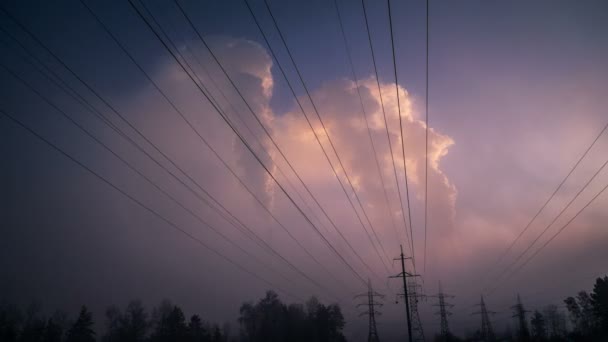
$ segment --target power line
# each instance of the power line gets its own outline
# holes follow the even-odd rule
[[[207,78],[211,81],[212,85],[216,88],[235,114],[237,118],[245,127],[258,143],[262,149],[274,163],[274,159],[259,140],[245,120],[241,118],[237,111],[224,93],[217,84],[213,78],[200,61],[196,54],[189,48],[189,44],[185,41],[185,47],[190,50],[195,61],[207,76]],[[276,166],[279,171],[296,193],[316,220],[328,231],[327,227],[325,225],[316,214],[295,186],[283,171],[279,164],[275,163]],[[298,178],[304,187],[308,190],[306,185],[285,156],[280,148],[276,144],[273,139],[259,119],[257,114],[253,111],[250,110],[262,128],[273,143],[290,168]],[[238,94],[242,95],[236,86],[233,82],[232,83]],[[222,70],[229,80],[232,81],[225,70]],[[241,98],[248,106],[248,102],[241,95]],[[206,46],[207,50],[212,54],[210,47]],[[162,28],[158,24],[160,32],[164,32]],[[314,197],[309,190],[309,194],[314,198]],[[153,17],[153,16],[148,10],[147,12]],[[224,68],[218,63],[222,69]],[[168,37],[166,33],[163,34]],[[141,4],[145,7],[145,4]]]
[[[406,238],[408,239],[410,249],[413,250],[413,242],[408,233],[408,226],[405,217],[405,207],[403,203],[401,192],[399,185],[393,151],[388,126],[385,108],[381,90],[375,57],[367,15],[367,13],[364,0],[361,0],[365,22],[366,30],[371,53],[374,70],[376,77],[376,83],[378,91],[384,120],[387,139],[392,162],[394,178],[396,183],[396,188],[398,195],[401,208],[401,212],[405,231]]]
[[[603,188],[583,207],[576,213],[574,217],[565,224],[547,241],[531,256],[513,273],[520,271],[524,267],[546,247],[550,243],[569,226],[570,223],[592,203],[602,194],[603,194],[606,189],[608,189],[608,184]]]
[[[64,111],[30,84],[12,70],[2,63],[0,63],[0,67],[4,69],[15,78],[17,79],[46,103],[54,109],[75,126],[125,165],[152,186],[159,191],[166,197],[192,216],[201,224],[214,232],[226,241],[259,263],[267,267],[281,276],[285,280],[292,282],[292,280],[265,264],[263,262],[229,238],[219,230],[204,220],[200,215],[196,214],[193,210],[188,208],[165,190],[136,168],[129,162],[119,155],[102,141],[96,137],[88,130],[76,121]],[[309,280],[326,291],[328,290],[324,288],[305,274],[300,273],[305,279]]]
[[[49,68],[18,40],[0,26],[0,30],[7,34],[12,39],[26,52],[27,56],[20,55],[20,57],[44,76],[47,80],[55,85],[88,110],[97,118],[112,129],[116,133],[145,155],[158,166],[181,184],[202,202],[217,212],[219,216],[236,228],[242,231],[240,227],[243,227],[255,237],[252,237],[243,231],[243,233],[263,248],[266,242],[260,238],[251,228],[244,224],[200,185],[160,150],[157,150],[178,169],[183,174],[196,184],[199,189],[232,218],[227,218],[226,214],[210,203],[207,199],[203,197],[188,184],[163,165],[151,155],[136,142],[115,125],[104,115],[73,89],[70,85],[63,81],[59,75]],[[29,60],[28,56],[38,63],[47,72],[56,78],[56,80],[51,77]],[[232,220],[238,222],[240,226],[236,225]]]
[[[382,259],[378,251],[373,244],[371,238],[364,225],[338,175],[318,136],[306,114],[300,101],[295,92],[291,83],[287,77],[285,72],[257,19],[247,1],[244,1],[256,25],[271,53],[294,98],[298,105],[324,155],[330,166],[335,177],[338,181],[343,192],[346,196],[359,221],[367,235],[367,236],[379,257]],[[299,176],[295,170],[293,170],[300,180],[309,194],[322,211],[323,213],[330,223],[353,252],[359,259],[371,272],[377,276],[375,273],[360,256],[353,247],[325,210]]]
[[[81,96],[55,72],[48,67],[29,49],[13,35],[2,27],[0,25],[0,31],[6,35],[20,47],[25,52],[26,56],[19,54],[21,58],[35,69],[52,83],[86,108],[100,120],[114,130],[118,134],[125,139],[129,139],[130,138],[126,135],[104,115],[98,111],[85,99]],[[6,46],[10,43],[4,42]],[[41,66],[39,67],[34,63],[37,63]],[[30,57],[34,62],[30,61]]]
[[[387,210],[391,219],[392,226],[395,232],[397,240],[399,240],[399,235],[396,227],[394,218],[392,214],[385,183],[384,180],[384,176],[378,159],[378,155],[372,136],[370,127],[362,97],[359,84],[359,80],[357,76],[352,58],[352,54],[346,36],[337,0],[334,0],[334,4],[336,11],[341,34],[344,42],[351,71],[355,84],[357,93],[362,110],[361,113],[366,125],[369,140],[374,156],[374,158],[381,183],[386,203]]]
[[[548,240],[533,254],[521,265],[515,270],[502,282],[496,287],[492,291],[496,290],[496,288],[505,283],[514,275],[518,272],[524,267],[545,248],[551,242],[569,226],[571,222],[575,219],[604,192],[608,188],[608,184],[600,190],[588,203],[584,206],[565,224]]]
[[[140,171],[135,166],[119,155],[101,140],[96,137],[87,129],[76,121],[47,97],[37,90],[20,76],[10,69],[5,64],[0,63],[1,67],[18,80],[75,126],[125,165],[170,200],[176,204],[194,218],[200,223],[220,236],[229,243],[259,263],[269,268],[278,274],[283,278],[291,282],[292,280],[286,277],[282,274],[260,260],[252,254],[244,249],[212,225],[207,222],[198,214],[186,206]],[[304,278],[323,290],[329,292],[331,292],[298,268],[273,249],[268,246],[276,256],[286,263],[295,271]],[[233,224],[232,225],[238,230],[246,236],[249,237],[242,229]],[[247,228],[248,231],[253,234],[259,239],[259,238],[251,229]],[[224,220],[231,224],[222,214],[218,211]],[[202,200],[209,206],[213,208],[206,200]]]
[[[149,76],[127,50],[118,41],[115,37],[113,37],[114,41],[120,46],[123,51],[154,86],[169,103],[176,112],[200,138],[203,142],[213,153],[239,182],[250,194],[256,201],[270,216],[289,236],[293,240],[297,243],[300,248],[304,250],[307,255],[314,261],[323,268],[324,267],[297,239],[276,217],[260,199],[249,189],[245,183],[223,159],[199,133],[185,116],[162,91],[158,86]],[[204,85],[200,79],[195,75],[200,84],[204,89]],[[337,282],[341,282],[336,278],[331,274],[332,273],[326,270]],[[193,68],[187,63],[187,67],[194,73]],[[187,62],[183,56],[177,52],[181,56],[185,63]],[[213,103],[213,97],[211,97],[209,101]],[[175,50],[177,51],[176,47],[172,45]],[[168,37],[164,32],[163,30],[163,34]],[[205,88],[208,93],[209,91]]]
[[[541,207],[531,219],[524,228],[519,234],[511,243],[507,249],[500,256],[486,272],[486,275],[490,273],[491,269],[500,264],[527,230],[555,196],[589,152],[593,148],[600,138],[608,128],[608,123],[607,123],[580,157],[573,166],[557,187]]]
[[[55,150],[93,175],[97,178],[117,191],[127,198],[176,230],[213,253],[222,259],[226,261],[248,274],[268,285],[275,288],[293,298],[301,300],[301,298],[287,291],[282,289],[258,274],[249,270],[240,264],[204,242],[176,224],[166,218],[153,209],[147,206],[133,196],[117,186],[98,173],[93,170],[74,157],[64,151],[59,147],[30,128],[1,108],[0,113],[24,129],[50,146]]]
[[[415,273],[416,271],[415,254],[414,243],[413,228],[411,216],[410,201],[408,181],[406,162],[405,154],[404,139],[402,119],[401,112],[399,91],[399,87],[397,67],[396,59],[395,55],[394,38],[392,20],[390,0],[387,0],[390,33],[392,54],[393,65],[395,81],[395,88],[397,101],[400,132],[401,144],[403,163],[406,194],[406,201],[407,205],[410,234],[412,247],[412,261]]]
[[[608,164],[608,159],[587,182],[574,197],[546,227],[542,232],[518,257],[513,263],[508,266],[505,270],[496,280],[497,281],[517,263],[550,228],[590,184]],[[509,279],[529,262],[533,258],[560,233],[588,206],[598,197],[599,197],[608,186],[607,184],[603,189],[596,194],[587,204],[574,215],[575,216],[563,226],[531,256],[519,267],[508,274],[506,279],[501,282],[504,283]],[[490,291],[494,291],[499,285],[494,288]]]
[[[254,255],[243,248],[192,210],[186,206],[140,171],[135,166],[119,155],[101,140],[93,135],[90,131],[76,121],[59,107],[12,70],[0,62],[0,67],[4,69],[15,78],[17,79],[46,103],[54,109],[75,126],[116,158],[122,163],[156,189],[161,192],[164,196],[184,210],[200,223],[218,235],[223,239],[257,262],[273,271],[289,282],[294,282],[267,264],[263,262]],[[313,279],[290,262],[270,246],[266,245],[277,256],[305,279],[326,292],[331,293],[328,289],[323,286]],[[227,219],[222,212],[218,211],[219,215],[230,224],[232,225],[244,235],[250,238],[253,242],[257,242],[239,227]],[[254,234],[257,239],[262,241],[258,235],[246,226],[249,233]],[[204,203],[214,209],[206,200],[202,199]]]
[[[429,128],[429,58],[429,0],[426,0],[426,52],[425,75],[425,196],[424,233],[425,231],[424,240],[424,260],[423,273],[426,274],[427,254],[427,233],[428,211],[428,148],[429,134],[428,136]]]
[[[234,177],[238,179],[241,184],[267,212],[296,243],[315,261],[319,263],[311,254],[287,229],[272,213],[246,185],[238,175],[232,169],[206,141],[206,140],[201,137],[206,146],[211,149],[216,156],[230,172]],[[146,77],[165,99],[182,119],[186,121],[192,129],[196,131],[192,125],[190,125],[184,114],[175,105],[149,76],[145,71],[127,50],[119,42],[115,36],[111,35],[111,36],[121,49],[131,60]],[[269,247],[276,254],[278,253]],[[193,70],[189,65],[187,66],[192,70]],[[199,78],[199,83],[202,83]]]
[[[149,144],[192,182],[202,191],[246,229],[272,253],[280,258],[296,271],[297,269],[294,265],[289,262],[281,255],[258,236],[249,227],[245,225],[211,195],[195,180],[191,177],[151,141],[107,101],[102,97],[86,82],[81,78],[30,31],[8,12],[2,9],[19,27],[27,33],[77,79],[83,84],[97,97],[125,122]],[[123,138],[127,138],[131,143],[156,163],[168,172],[177,180],[185,186],[197,197],[215,210],[219,212],[195,191],[188,186],[178,177],[161,164],[135,142],[123,133],[122,134]],[[179,113],[181,113],[172,102],[133,58],[132,60],[157,90],[169,103]],[[232,173],[236,175],[211,147],[207,145]],[[133,57],[125,50],[123,49],[131,59]],[[299,245],[303,248],[298,241],[294,238]],[[102,117],[104,115],[97,111]],[[116,130],[116,126],[112,127]],[[249,192],[256,198],[254,194]],[[259,204],[263,204],[258,200]],[[269,210],[264,208],[271,214]],[[300,270],[298,273],[302,274]]]
[[[187,41],[184,41],[184,46],[186,50],[190,52],[195,62],[202,71],[204,77],[210,81],[212,86],[216,89],[229,107],[238,121],[242,124],[249,133],[255,140],[261,149],[274,164],[279,172],[288,183],[288,184],[296,193],[302,202],[313,216],[328,233],[329,230],[323,221],[318,216],[295,185],[286,174],[278,163],[276,163],[274,158],[268,149],[264,145],[258,136],[253,131],[253,130],[244,118],[242,118],[240,112],[235,107],[224,92],[211,75],[211,74],[197,56],[193,49],[191,49]],[[220,109],[222,108],[216,98],[216,103]],[[213,98],[213,94],[209,91],[210,96]],[[288,165],[290,165],[289,161],[285,159]],[[224,113],[226,113],[226,109],[223,109]]]
[[[334,175],[342,189],[361,224],[363,224],[361,219],[356,210],[353,203],[340,180],[338,175],[330,159],[320,141],[316,132],[306,114],[300,101],[295,92],[291,83],[287,77],[285,72],[257,19],[247,1],[244,1],[257,27],[270,51],[272,56],[276,62],[278,67],[302,113],[315,137],[323,153],[331,168]],[[377,275],[361,257],[357,251],[353,247],[313,194],[311,192],[299,176],[295,170],[293,170],[300,180],[310,195],[321,210],[332,226],[353,252],[372,274]],[[371,238],[363,226],[368,238],[371,242]],[[381,260],[378,250],[374,247]]]
[[[179,115],[213,153],[239,182],[245,188],[273,219],[288,235],[312,260],[329,274],[337,282],[344,286],[344,284],[332,273],[306,248],[299,241],[276,217],[264,203],[247,187],[245,183],[200,134],[185,116],[168,98],[158,87],[155,83],[128,52],[122,45],[121,48],[146,76],[150,81],[161,93]],[[222,117],[231,125],[233,125],[219,107],[219,103],[213,97],[200,78],[196,74],[194,70],[172,42],[169,37],[155,19],[151,12],[148,9],[145,4],[142,3],[143,8],[151,17],[163,35],[164,35],[178,55],[182,58],[187,67],[198,81],[198,83],[192,79],[195,85],[202,87],[201,91]],[[238,132],[234,131],[240,139],[243,139]],[[190,74],[184,67],[184,71],[190,76]],[[117,39],[113,39],[118,43]],[[183,69],[184,66],[180,63]],[[207,97],[206,93],[210,94]]]
[[[144,3],[140,2],[143,8],[158,28],[168,41],[166,44],[160,36],[152,27],[139,10],[131,3],[132,6],[167,50],[178,63],[198,89],[207,99],[218,113],[244,145],[282,190],[301,213],[304,214],[300,207],[297,205],[280,184],[242,136],[234,127],[232,122],[220,109],[210,92],[205,86],[193,69],[174,44]],[[342,282],[331,272],[309,251],[292,234],[276,217],[258,197],[248,188],[244,182],[232,169],[206,141],[194,127],[190,121],[183,115],[179,115],[216,156],[221,160],[224,165],[239,181],[255,199],[269,214],[279,225],[305,252],[310,258],[333,278],[344,286]],[[185,67],[177,58],[176,54],[180,56],[186,65]],[[185,68],[192,70],[192,75]],[[326,238],[319,231],[322,239]],[[314,225],[314,229],[319,229]],[[171,45],[172,49],[167,44]]]
[[[282,33],[274,16],[266,0],[264,3],[275,27],[293,65],[295,70],[316,115],[321,125],[333,151],[341,167],[357,201],[362,210],[363,214],[369,225],[376,240],[380,246],[385,257],[388,260],[385,248],[380,240],[374,227],[370,220],[364,207],[361,202],[357,192],[352,184],[348,172],[344,166],[340,157],[320,115],[315,103],[311,96],[307,86]],[[340,183],[341,187],[367,236],[381,261],[386,271],[390,272],[384,260],[381,256],[362,220],[355,206],[343,185],[338,175],[317,134],[312,125],[306,116],[305,111],[301,108],[308,123],[310,128],[330,165],[335,176]],[[296,95],[291,86],[289,86],[300,107],[302,107]],[[265,36],[264,32],[258,24],[261,33]],[[254,18],[256,17],[250,8],[250,12]],[[287,82],[290,83],[285,74],[284,76]],[[264,39],[270,47],[267,38]],[[280,63],[275,55],[278,64]]]
[[[594,174],[586,183],[576,194],[568,203],[558,214],[544,229],[528,246],[524,251],[520,253],[516,259],[497,277],[495,281],[497,281],[517,263],[535,244],[553,225],[574,202],[608,164],[608,159]]]
[[[266,166],[230,122],[230,121],[225,118],[219,109],[215,104],[203,90],[200,85],[196,82],[194,78],[186,69],[182,63],[175,54],[161,38],[159,34],[155,31],[150,23],[141,12],[134,4],[131,0],[128,1],[132,7],[149,28],[184,71],[203,95],[207,98],[212,106],[226,122],[236,135],[259,163],[271,177],[285,195],[292,203],[305,219],[313,228],[331,249],[353,273],[360,280],[365,283],[365,281],[333,246],[323,235],[314,224],[297,204],[280,183],[279,183]]]

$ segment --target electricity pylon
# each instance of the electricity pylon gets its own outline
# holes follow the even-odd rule
[[[525,342],[530,340],[530,334],[528,328],[526,317],[526,313],[529,312],[525,310],[520,297],[518,293],[517,298],[517,304],[512,307],[516,313],[511,317],[517,317],[519,325],[518,340],[519,341]]]
[[[496,340],[489,317],[490,314],[494,314],[497,312],[489,311],[487,310],[484,299],[482,294],[480,304],[476,304],[480,306],[480,311],[472,314],[481,314],[481,337],[482,341],[488,342],[492,342]]]
[[[357,304],[357,307],[365,306],[368,308],[367,311],[360,313],[360,316],[365,315],[369,316],[368,342],[379,342],[376,324],[375,315],[380,315],[381,313],[374,308],[383,306],[383,303],[379,303],[375,302],[375,297],[382,298],[385,296],[372,290],[371,280],[368,280],[368,289],[367,293],[361,294],[354,297],[356,298],[367,297],[367,303],[361,303]]]
[[[418,277],[419,275],[408,273],[405,268],[405,260],[410,259],[410,257],[405,257],[403,253],[403,249],[401,245],[401,253],[399,257],[394,259],[401,261],[402,272],[394,276],[388,278],[402,278],[404,293],[396,295],[403,297],[405,302],[406,310],[408,341],[412,342],[415,341],[424,341],[424,334],[418,313],[417,303],[419,298],[424,296],[418,294],[417,289],[419,285],[411,281],[408,282],[408,278]]]
[[[410,307],[411,313],[413,340],[414,341],[419,341],[424,342],[425,338],[423,329],[422,324],[420,320],[418,309],[418,303],[420,298],[426,298],[424,294],[420,294],[418,290],[422,288],[416,281],[413,277],[408,285],[409,287]]]
[[[455,305],[446,302],[445,298],[454,298],[454,296],[450,295],[444,293],[442,287],[441,283],[439,280],[438,289],[438,294],[433,296],[428,297],[434,297],[438,298],[438,304],[432,305],[439,307],[439,312],[435,314],[440,316],[441,329],[440,334],[441,341],[448,341],[451,335],[449,328],[448,321],[447,317],[453,314],[447,310]]]

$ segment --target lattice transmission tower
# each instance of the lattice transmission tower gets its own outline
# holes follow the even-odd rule
[[[518,293],[517,298],[517,304],[511,308],[515,310],[513,317],[517,317],[519,326],[518,341],[526,342],[530,340],[530,334],[526,318],[526,313],[529,312],[525,310],[520,297]]]
[[[444,293],[440,280],[438,286],[438,294],[430,297],[435,297],[438,299],[438,303],[433,306],[439,307],[439,311],[435,314],[440,316],[440,327],[441,325],[440,335],[441,341],[449,341],[451,334],[449,328],[448,320],[448,316],[452,315],[448,308],[452,308],[454,305],[447,302],[445,298],[454,298],[454,296]]]
[[[377,311],[375,307],[380,307],[384,304],[376,301],[376,298],[384,299],[384,295],[376,292],[373,290],[370,279],[368,282],[368,290],[366,293],[355,296],[355,298],[366,298],[366,302],[357,304],[357,307],[365,306],[368,309],[364,312],[360,313],[360,316],[368,315],[369,319],[368,342],[379,342],[378,332],[377,329],[375,315],[381,315],[381,312]]]
[[[420,299],[425,298],[425,295],[420,293],[421,287],[417,282],[415,277],[408,280],[409,295],[410,301],[410,312],[412,324],[412,333],[413,341],[424,342],[425,340],[424,332],[420,318],[418,308],[418,304]]]
[[[481,328],[480,332],[482,341],[489,342],[493,342],[497,340],[493,331],[492,324],[489,315],[497,313],[495,312],[487,310],[484,299],[482,294],[480,303],[476,305],[480,306],[480,311],[472,314],[481,314]]]

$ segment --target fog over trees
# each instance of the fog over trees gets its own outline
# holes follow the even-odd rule
[[[238,326],[209,322],[197,314],[186,315],[178,305],[166,300],[149,310],[141,301],[133,300],[124,307],[110,306],[105,310],[105,317],[94,317],[87,306],[82,306],[79,312],[71,315],[58,311],[47,316],[43,316],[41,305],[33,304],[23,310],[4,301],[0,307],[0,341],[5,342],[166,342],[172,341],[195,342],[306,342],[337,342],[348,341],[342,331],[347,323],[338,304],[323,304],[314,296],[304,303],[284,303],[275,292],[269,291],[256,302],[246,302],[242,304],[238,313]],[[534,342],[557,341],[608,341],[608,276],[596,280],[590,292],[584,290],[562,300],[565,305],[550,305],[528,311],[524,329],[516,324],[508,326],[507,330],[496,332],[496,341],[527,341]],[[434,336],[433,341],[484,341],[479,330],[464,336]],[[380,324],[379,333],[382,340],[382,329]]]
[[[0,342],[92,342],[96,341],[109,342],[216,342],[239,341],[257,342],[266,341],[308,341],[331,342],[347,341],[342,333],[345,322],[340,308],[337,304],[325,305],[313,296],[305,304],[284,304],[275,292],[269,290],[265,296],[255,303],[246,302],[241,305],[238,321],[240,326],[236,330],[228,323],[221,325],[206,321],[196,313],[188,317],[179,306],[165,300],[150,311],[138,300],[131,301],[124,309],[113,305],[106,309],[105,317],[95,318],[86,306],[82,306],[78,314],[72,317],[60,312],[44,318],[39,306],[34,304],[23,311],[11,304],[3,303],[0,309]],[[94,329],[96,320],[103,323],[97,324],[98,332]]]

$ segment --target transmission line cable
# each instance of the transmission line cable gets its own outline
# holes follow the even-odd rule
[[[319,139],[318,136],[306,114],[300,101],[295,92],[291,83],[287,77],[285,71],[282,66],[275,53],[252,10],[247,1],[244,1],[252,17],[268,48],[289,88],[298,106],[322,151],[331,168],[336,179],[337,179],[342,190],[358,218],[359,222],[363,225],[362,221],[344,187],[333,165]],[[367,267],[370,272],[374,273],[369,266],[361,257],[357,251],[353,247],[348,240],[334,222],[323,207],[305,184],[302,179],[298,176],[307,191],[321,210],[332,226],[362,263]],[[369,240],[371,240],[370,234],[363,227]],[[379,253],[376,248],[376,253],[379,255]],[[293,170],[297,176],[297,171]]]
[[[370,48],[376,81],[385,127],[386,134],[390,152],[393,169],[394,178],[396,183],[396,189],[397,191],[401,209],[401,215],[403,220],[404,230],[411,251],[413,251],[413,242],[408,232],[408,227],[405,216],[405,206],[404,206],[401,192],[398,180],[391,139],[388,127],[388,123],[381,88],[380,86],[376,60],[368,20],[367,13],[364,0],[361,0],[365,22],[366,31]],[[411,257],[414,257],[413,252]]]
[[[354,195],[356,200],[360,207],[367,222],[370,227],[377,242],[380,246],[385,257],[390,263],[390,259],[386,253],[386,251],[382,242],[378,236],[375,228],[368,216],[368,215],[350,178],[346,169],[323,121],[307,86],[283,34],[279,27],[267,1],[265,0],[264,3],[267,10],[278,33],[280,38],[293,65],[297,75],[301,82],[307,96],[318,119],[332,149],[337,158],[338,162],[344,173],[346,179]],[[365,226],[361,220],[360,220],[363,228],[366,232],[374,249],[379,253]],[[386,264],[380,255],[379,256],[388,274],[390,272]],[[358,212],[353,204],[353,209],[359,218],[360,219]],[[350,197],[347,195],[350,202]]]
[[[265,278],[223,254],[186,230],[163,216],[159,213],[107,179],[50,141],[42,136],[2,109],[0,109],[1,113],[10,120],[30,133],[47,144],[55,150],[67,158],[87,171],[98,179],[112,188],[139,206],[171,227],[184,235],[222,259],[269,286],[276,288],[280,291],[295,299],[302,300],[299,296],[293,294],[277,286]]]
[[[259,236],[243,223],[201,186],[167,156],[159,150],[158,151],[178,169],[183,174],[187,177],[208,197],[216,204],[212,205],[206,198],[202,197],[199,193],[151,155],[136,142],[110,121],[103,113],[98,110],[79,94],[56,73],[48,67],[18,40],[9,33],[0,27],[0,30],[7,34],[13,40],[26,52],[27,56],[20,55],[20,57],[39,72],[50,82],[63,91],[93,114],[101,121],[109,127],[120,136],[145,155],[158,166],[181,184],[202,202],[214,210],[226,221],[240,230],[239,226],[235,226],[233,220],[252,234],[253,238],[248,236],[262,248],[267,244]],[[28,57],[32,59],[39,64],[45,71],[36,66],[33,62],[29,61]],[[231,218],[226,218],[227,213]],[[219,209],[215,206],[219,206],[222,210]],[[51,78],[47,73],[53,76]],[[266,248],[272,249],[270,246]]]
[[[427,256],[427,237],[428,215],[428,153],[429,131],[429,15],[429,0],[426,0],[426,51],[425,74],[425,193],[424,233],[425,231],[424,240],[424,258],[423,273],[426,274]]]
[[[2,11],[14,21],[23,30],[27,33],[77,79],[83,84],[97,97],[126,123],[149,144],[175,167],[181,171],[188,179],[197,185],[197,187],[218,204],[242,225],[246,227],[246,229],[254,234],[252,230],[247,227],[209,194],[202,186],[185,172],[170,158],[164,153],[128,120],[119,112],[106,100],[102,97],[85,81],[81,78],[30,31],[8,12],[2,8]],[[207,145],[215,155],[229,170],[269,214],[274,217],[274,216],[266,206],[248,189],[244,183],[208,143]],[[140,66],[136,64],[148,79],[173,107],[180,115],[181,113],[172,102]],[[280,257],[274,249],[256,235],[257,239],[261,241],[272,253]],[[307,251],[295,237],[292,237],[299,246]],[[178,177],[176,179],[186,186]],[[308,254],[315,260],[317,259],[309,253]],[[139,151],[144,151],[140,146]],[[145,153],[154,160],[146,151]],[[198,198],[204,201],[198,194]],[[159,166],[162,165],[156,161]],[[287,228],[283,227],[284,231]],[[132,142],[132,139],[128,139]]]
[[[281,175],[287,182],[290,187],[294,190],[306,208],[325,230],[327,233],[329,230],[323,221],[318,216],[295,185],[283,170],[281,166],[277,163],[271,153],[264,145],[258,136],[254,133],[252,128],[242,116],[239,110],[237,110],[228,97],[211,75],[211,74],[197,56],[186,40],[184,44],[185,49],[191,54],[196,64],[203,73],[203,77],[209,80],[212,86],[216,89],[240,124],[244,126],[247,131],[255,140],[257,144],[273,163]],[[221,110],[222,106],[220,104],[216,98],[216,103]],[[222,109],[225,114],[227,109]],[[209,92],[211,97],[213,98],[212,93]],[[289,164],[288,160],[285,161]],[[165,36],[169,36],[166,33]]]
[[[228,74],[223,66],[208,45],[205,40],[186,14],[185,11],[181,11],[189,22],[190,25],[197,34],[199,38],[210,54],[214,59],[224,74],[231,83],[234,88],[262,128],[270,140],[302,184],[308,193],[313,199],[337,231],[338,233],[347,244],[351,250],[371,273],[380,278],[375,272],[362,258],[349,242],[331,219],[303,180],[285,155],[272,136],[265,127],[255,112],[248,103],[236,85]],[[179,3],[175,4],[180,7]]]
[[[0,62],[1,67],[18,80],[71,123],[111,154],[131,170],[160,192],[166,197],[188,213],[200,223],[204,226],[217,234],[230,244],[259,263],[268,267],[287,281],[293,282],[279,272],[264,263],[254,255],[247,251],[219,230],[204,220],[201,216],[190,209],[136,168],[129,162],[119,155],[113,150],[70,116],[57,105],[37,90],[20,76]],[[328,289],[311,278],[284,258],[283,259],[290,267],[304,278],[314,284],[322,290],[331,293]]]
[[[504,280],[495,287],[492,291],[494,291],[502,284],[506,283],[510,279],[524,267],[545,248],[550,243],[569,226],[571,222],[575,219],[590,205],[601,195],[603,194],[606,189],[608,189],[608,183],[589,201],[565,224],[549,239],[539,248],[522,264],[516,269]]]
[[[507,267],[504,270],[495,280],[495,282],[499,281],[501,277],[510,270],[538,241],[553,225],[565,212],[575,201],[592,182],[601,172],[608,164],[608,159],[604,163],[593,175],[567,204],[562,209],[558,214],[544,229],[528,246],[524,251],[520,253],[516,259]]]
[[[230,119],[221,111],[213,97],[197,74],[177,48],[144,3],[139,2],[160,31],[165,37],[168,43],[163,40],[158,32],[153,29],[151,24],[131,1],[131,6],[135,9],[137,13],[180,66],[194,84],[210,103],[239,139],[275,182],[287,196],[290,201],[296,206],[296,209],[301,210],[274,176],[244,138],[233,125]],[[300,242],[276,217],[258,197],[248,188],[246,184],[209,144],[188,119],[184,115],[180,115],[183,119],[199,138],[216,156],[241,184],[267,212],[280,227],[305,251],[308,256],[337,282],[342,282],[331,272],[309,251]],[[321,238],[325,241],[325,237],[321,234]],[[317,230],[317,226],[313,226],[313,229]],[[187,71],[191,70],[192,74]],[[306,215],[305,219],[309,220]],[[177,56],[181,57],[181,60]]]
[[[352,58],[352,53],[348,43],[337,0],[334,0],[334,5],[337,15],[341,34],[345,47],[351,72],[355,85],[362,111],[361,112],[365,122],[369,140],[374,155],[374,159],[381,183],[386,203],[386,207],[390,217],[391,217],[391,222],[398,242],[399,236],[396,226],[394,217],[392,214],[390,203],[386,189],[383,172],[381,170],[378,154],[373,140],[370,127],[362,97],[359,84],[359,80],[357,76]]]
[[[302,244],[272,212],[253,192],[231,167],[225,162],[217,152],[201,135],[191,122],[186,118],[184,114],[180,111],[172,104],[175,110],[199,138],[213,153],[256,201],[270,216],[306,254],[332,278],[343,287],[345,287],[344,282],[337,278],[335,274],[330,271]],[[184,64],[178,62],[205,97],[213,105],[220,115],[229,125],[234,131],[238,138],[246,145],[246,142],[240,133],[232,128],[233,124],[219,106],[219,102],[212,96],[210,91],[206,88],[204,83],[198,76],[193,68],[172,41],[143,2],[141,2],[142,7],[150,17],[175,53],[179,56]],[[250,151],[257,158],[254,151],[248,146],[246,146]],[[137,62],[131,57],[130,57],[137,66],[141,69]],[[159,35],[158,37],[164,45],[162,40]],[[193,75],[196,80],[192,79]],[[270,174],[273,179],[274,175]],[[129,53],[123,49],[127,54]]]
[[[608,129],[608,123],[606,123],[602,130],[599,132],[593,141],[579,158],[549,197],[526,225],[522,231],[518,235],[510,244],[508,247],[499,257],[485,273],[488,274],[500,264],[513,248],[518,241],[519,241],[526,231],[530,228],[532,224],[538,217],[556,195],[572,174],[579,165],[588,154],[592,148],[596,145],[600,138]]]
[[[233,86],[240,97],[244,102],[250,111],[254,116],[258,122],[279,152],[283,157],[299,179],[304,185],[304,183],[299,176],[278,145],[260,120],[258,115],[253,110],[248,103],[238,88],[232,80],[221,63],[200,33],[189,18],[179,3],[176,0],[176,4],[189,23],[200,39],[203,44],[209,52],[216,62],[224,74],[228,79]],[[388,269],[382,258],[377,250],[376,251],[384,266],[388,272]],[[351,204],[358,217],[358,215],[354,206],[351,201]],[[314,196],[309,190],[309,193],[314,201]],[[352,248],[351,249],[355,254],[359,254]],[[375,272],[367,266],[370,271],[373,273]],[[369,237],[373,247],[373,241],[371,241],[371,237],[367,236]],[[365,264],[365,263],[360,257],[360,261]],[[360,223],[363,224],[359,216]],[[340,231],[339,233],[342,237],[343,236]],[[350,244],[348,241],[347,243],[349,246]],[[347,198],[350,200],[347,194]]]
[[[212,106],[220,115],[243,144],[250,152],[258,162],[265,170],[285,195],[296,208],[304,218],[313,228],[329,247],[353,273],[359,280],[365,283],[365,280],[359,274],[333,246],[318,229],[310,219],[293,199],[280,183],[276,179],[274,176],[247,142],[234,127],[229,120],[224,117],[222,113],[209,96],[196,81],[194,77],[190,74],[176,55],[167,44],[154,29],[149,21],[131,0],[129,2],[132,7],[161,43],[185,72],[199,90],[208,100]]]
[[[368,216],[364,206],[363,206],[357,193],[337,151],[322,119],[300,71],[297,65],[274,16],[267,2],[264,2],[267,10],[271,17],[273,24],[277,31],[299,78],[315,113],[320,123],[334,153],[340,165],[358,203],[368,223],[377,242],[382,250],[386,260],[390,260],[387,255],[384,246],[379,238],[375,229]],[[351,199],[343,185],[328,156],[317,134],[307,117],[307,121],[319,145],[323,151],[331,167],[356,215],[372,246],[375,250],[387,273],[390,272],[386,263],[380,255],[376,245],[368,231]],[[255,19],[254,12],[250,11]],[[263,31],[258,24],[263,36]],[[278,65],[279,63],[275,56]]]
[[[398,112],[400,131],[400,135],[402,155],[406,193],[406,201],[408,213],[408,220],[412,245],[412,261],[415,274],[416,272],[415,254],[414,243],[414,239],[410,205],[410,201],[408,181],[405,153],[405,147],[402,121],[399,88],[398,75],[394,43],[394,37],[392,20],[390,0],[387,0],[389,22],[391,45],[393,66],[395,81],[395,87],[397,102]]]
[[[108,34],[112,39],[129,58],[145,76],[148,80],[179,115],[185,120],[183,113],[176,106],[152,79],[148,74],[135,59],[118,39],[111,32],[107,27],[92,10],[91,8],[81,1],[85,7],[86,7],[90,14],[94,16],[96,20]],[[244,183],[231,169],[225,162],[224,164],[230,171],[241,183],[267,212],[274,218],[274,215],[267,209],[263,203],[259,201],[255,195],[248,189]],[[268,245],[260,238],[256,235],[256,237],[261,240],[276,256],[278,252]],[[284,226],[283,229],[295,240],[296,240],[287,230]],[[241,225],[246,226],[241,221],[237,219]],[[282,225],[275,217],[275,221],[282,226]],[[190,70],[194,70],[189,65]],[[209,195],[205,190],[202,191]],[[253,232],[250,228],[246,229]],[[202,83],[199,78],[199,83]],[[219,102],[215,101],[216,105]],[[299,247],[303,248],[305,247],[301,246]]]

